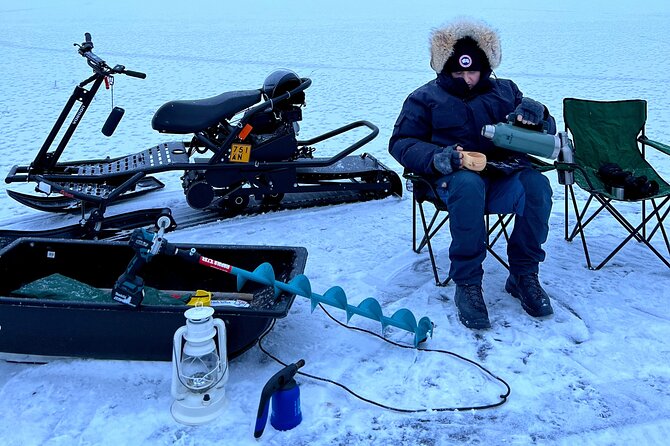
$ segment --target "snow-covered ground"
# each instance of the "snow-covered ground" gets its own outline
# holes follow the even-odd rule
[[[309,253],[305,271],[316,293],[339,284],[354,305],[370,295],[380,301],[386,315],[404,307],[433,320],[436,330],[426,347],[451,351],[477,361],[510,384],[509,402],[493,410],[407,414],[384,410],[355,399],[340,388],[299,376],[304,421],[292,431],[279,432],[268,426],[261,440],[253,440],[253,427],[262,385],[281,367],[255,348],[231,362],[227,409],[219,419],[198,427],[181,426],[170,417],[170,363],[62,359],[42,366],[0,362],[0,441],[3,445],[138,444],[342,444],[665,444],[670,433],[670,271],[643,246],[632,243],[599,272],[586,270],[580,244],[563,241],[563,191],[551,172],[555,202],[541,279],[554,304],[555,315],[547,320],[532,320],[503,288],[507,271],[491,257],[485,263],[484,293],[494,328],[477,334],[458,323],[452,298],[453,287],[435,288],[427,254],[416,255],[411,249],[411,197],[235,218],[169,234],[170,242],[305,246]],[[258,88],[271,70],[284,66],[312,79],[300,137],[305,139],[362,118],[379,125],[381,135],[364,148],[399,173],[402,168],[388,155],[386,143],[406,94],[435,75],[429,67],[428,31],[462,13],[487,20],[501,32],[504,59],[497,75],[514,79],[526,95],[546,103],[562,128],[562,98],[613,99],[643,98],[649,101],[648,137],[670,143],[670,36],[667,32],[670,9],[666,1],[521,3],[509,1],[448,2],[260,1],[241,3],[213,1],[172,2],[120,0],[113,2],[27,0],[0,4],[0,173],[31,161],[73,87],[90,73],[72,45],[90,31],[97,52],[109,62],[149,74],[145,80],[117,76],[113,102],[127,111],[112,139],[98,132],[112,104],[107,92],[99,94],[62,159],[77,159],[129,154],[169,139],[150,130],[151,114],[167,100],[209,97],[229,90]],[[311,315],[309,300],[297,297],[288,317],[280,320],[265,341],[266,347],[286,362],[307,361],[303,371],[332,379],[377,402],[401,408],[430,408],[483,405],[497,402],[505,388],[472,365],[449,355],[397,348],[374,337],[339,327],[318,309]],[[46,215],[19,205],[3,193],[0,197],[0,228],[33,229],[70,223],[76,217]],[[135,203],[112,206],[111,213],[147,205],[186,208],[178,178],[166,175],[167,188]],[[611,221],[593,229],[594,254],[625,235]],[[657,168],[670,180],[670,160],[652,153]],[[376,323],[354,316],[349,325],[379,331]],[[398,342],[411,343],[409,334],[389,328],[386,336]],[[438,243],[441,266],[447,268],[447,234]],[[321,156],[335,154],[343,145],[322,148]],[[31,187],[2,186],[27,193]],[[335,308],[332,316],[345,320]]]

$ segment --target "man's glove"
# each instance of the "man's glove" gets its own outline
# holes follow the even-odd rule
[[[437,149],[433,156],[433,165],[436,170],[441,173],[447,175],[460,168],[462,164],[462,152],[456,149],[457,146],[453,145]]]
[[[539,125],[544,116],[544,105],[530,98],[524,97],[516,108],[513,113],[514,119],[528,125]]]

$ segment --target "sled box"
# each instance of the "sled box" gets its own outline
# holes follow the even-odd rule
[[[178,300],[168,305],[160,301],[148,303],[135,308],[113,301],[110,291],[135,254],[127,242],[96,241],[46,238],[20,238],[0,251],[0,359],[41,362],[64,357],[133,360],[171,360],[174,331],[185,324],[184,311],[191,307]],[[234,358],[250,348],[275,319],[286,317],[296,295],[283,292],[275,298],[273,287],[249,281],[238,291],[236,276],[187,261],[176,256],[156,255],[138,273],[146,286],[173,296],[187,296],[201,289],[227,297],[222,306],[214,306],[214,317],[222,319],[226,326],[228,358]],[[271,263],[278,281],[287,282],[304,271],[307,255],[306,248],[298,247],[212,245],[182,245],[175,242],[176,247],[187,249],[194,248],[204,256],[250,271],[265,262]],[[41,294],[30,295],[20,290],[30,289],[31,285],[49,277],[64,277],[81,287],[109,294],[109,298],[96,299],[68,298],[69,287],[64,298]],[[227,305],[231,297],[240,296],[248,301],[248,305]]]

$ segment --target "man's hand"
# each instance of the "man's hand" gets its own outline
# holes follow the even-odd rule
[[[532,99],[524,97],[516,108],[513,113],[517,122],[520,122],[525,125],[539,125],[543,118],[545,106],[540,103]]]
[[[433,159],[433,165],[436,170],[445,175],[449,174],[462,167],[462,147],[455,145],[451,145],[437,150],[434,154]]]

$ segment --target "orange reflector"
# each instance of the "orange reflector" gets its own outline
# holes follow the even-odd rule
[[[250,124],[246,124],[240,132],[239,135],[240,140],[244,140],[252,130],[253,128]]]

